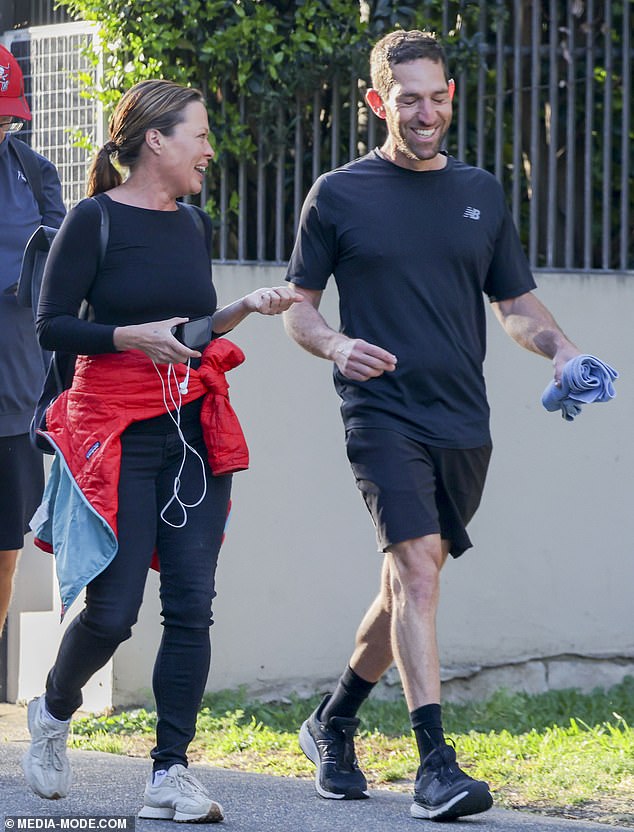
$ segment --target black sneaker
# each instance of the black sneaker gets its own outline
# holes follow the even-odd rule
[[[360,719],[333,716],[325,723],[321,722],[320,716],[331,695],[327,695],[313,714],[302,724],[299,736],[299,743],[303,752],[317,767],[315,781],[317,792],[321,797],[333,799],[364,799],[369,797],[366,779],[358,765],[355,753],[353,737],[359,725]]]
[[[462,816],[484,812],[492,806],[493,802],[487,782],[475,780],[462,771],[457,764],[455,749],[449,745],[441,745],[425,757],[417,775],[414,793],[414,802],[410,808],[411,817],[435,820],[449,820]]]

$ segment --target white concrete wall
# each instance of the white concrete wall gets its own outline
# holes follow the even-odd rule
[[[545,411],[538,400],[552,373],[548,362],[512,344],[491,315],[487,373],[495,449],[483,504],[469,529],[476,547],[445,569],[439,626],[442,663],[450,677],[465,667],[493,666],[565,654],[634,658],[634,583],[632,490],[634,447],[631,435],[634,389],[630,368],[634,345],[634,280],[630,277],[539,276],[539,295],[580,348],[604,358],[621,372],[614,402],[588,407],[573,424]],[[219,568],[210,690],[242,685],[263,688],[289,682],[306,688],[339,675],[351,651],[356,624],[377,589],[380,564],[373,529],[348,467],[330,365],[307,354],[287,338],[280,320],[251,316],[231,336],[247,352],[247,362],[229,375],[232,403],[240,416],[251,451],[251,470],[235,474],[232,517]],[[121,647],[114,661],[114,702],[129,705],[149,697],[152,660],[160,635],[156,574],[150,575],[141,617],[132,640]],[[281,283],[283,268],[216,267],[215,280],[222,304],[259,286]],[[322,310],[333,325],[338,321],[335,288],[326,292]]]

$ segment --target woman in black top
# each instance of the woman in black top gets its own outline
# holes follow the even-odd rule
[[[64,634],[54,666],[48,674],[45,694],[29,703],[28,721],[33,740],[23,762],[27,782],[42,798],[64,797],[72,777],[65,749],[71,715],[82,704],[81,687],[110,659],[118,645],[130,636],[141,603],[146,576],[154,553],[160,561],[163,636],[152,675],[158,719],[153,773],[147,783],[140,817],[209,822],[222,820],[222,809],[187,770],[187,747],[192,738],[210,664],[209,632],[216,565],[229,503],[231,473],[214,476],[208,462],[199,369],[206,339],[200,335],[208,315],[215,335],[228,332],[252,312],[276,315],[301,298],[292,287],[260,289],[219,310],[211,277],[210,219],[203,211],[180,205],[176,198],[200,191],[213,151],[208,141],[209,124],[203,99],[199,91],[158,80],[139,83],[122,97],[110,121],[110,140],[97,155],[90,173],[89,196],[71,211],[52,245],[41,295],[37,326],[42,347],[80,354],[73,388],[64,406],[53,405],[59,433],[52,432],[57,452],[49,486],[88,460],[104,455],[108,474],[119,467],[114,526],[116,541],[112,555],[97,552],[97,565],[87,585],[85,606]],[[106,396],[96,404],[108,414],[109,389],[120,398],[128,371],[142,379],[122,395],[142,415],[76,453],[60,465],[66,443],[64,419],[67,415],[67,434],[98,420],[93,407],[82,410],[92,377]],[[64,559],[58,556],[58,574],[85,567],[87,540],[85,532],[75,548],[65,539]],[[102,210],[109,218],[108,245],[100,263],[100,226]],[[191,345],[175,328],[189,321],[197,331]],[[91,320],[77,318],[79,306],[86,298],[92,309]],[[69,509],[59,490],[53,499],[55,513]],[[112,156],[130,172],[125,181],[111,162]],[[101,488],[88,480],[87,496]],[[77,518],[69,518],[69,536]],[[187,390],[194,383],[195,399]]]

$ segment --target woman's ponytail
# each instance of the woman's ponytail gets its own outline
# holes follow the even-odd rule
[[[120,185],[123,181],[120,173],[111,162],[111,155],[119,150],[114,142],[109,141],[98,152],[94,158],[90,167],[88,177],[87,194],[89,197],[109,190]]]

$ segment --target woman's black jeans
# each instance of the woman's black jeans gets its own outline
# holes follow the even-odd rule
[[[160,590],[163,635],[154,666],[153,686],[158,716],[156,746],[151,753],[156,771],[178,763],[187,765],[186,750],[195,733],[196,720],[210,666],[210,643],[211,607],[215,592],[215,571],[227,515],[232,475],[214,477],[210,471],[198,419],[183,426],[185,437],[204,459],[207,493],[200,505],[187,509],[187,523],[181,528],[172,528],[158,516],[171,497],[182,460],[183,445],[172,425],[165,429],[165,417],[137,424],[123,433],[117,521],[119,549],[111,564],[87,586],[85,606],[64,634],[54,666],[48,674],[45,702],[50,713],[59,719],[68,719],[82,704],[81,688],[111,657],[119,644],[130,637],[141,605],[146,578],[155,548],[160,559]],[[202,465],[188,450],[179,495],[184,503],[195,503],[203,491]],[[182,510],[173,503],[166,515],[173,524],[182,522]],[[160,423],[163,432],[152,432]]]

